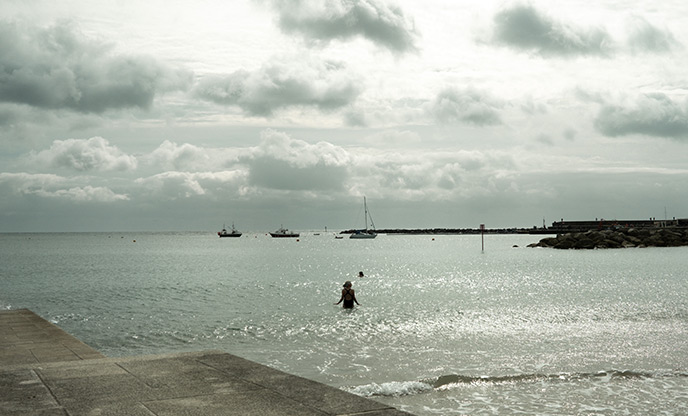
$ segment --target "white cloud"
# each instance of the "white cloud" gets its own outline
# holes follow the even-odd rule
[[[145,159],[148,163],[167,170],[200,170],[207,169],[210,158],[208,151],[188,143],[178,145],[167,140],[165,140],[162,144],[149,155]]]
[[[77,171],[124,171],[137,169],[137,159],[133,156],[125,154],[102,137],[94,137],[87,140],[75,139],[55,140],[49,149],[41,151],[32,157],[34,163],[45,164],[53,167],[73,169]]]
[[[187,198],[196,195],[204,195],[206,192],[199,180],[199,174],[186,172],[164,172],[147,178],[137,179],[136,183],[153,192],[159,197],[165,197],[165,199]]]
[[[6,190],[2,193],[9,194],[11,193],[23,196],[32,196],[65,200],[76,202],[105,202],[124,201],[129,200],[129,196],[125,194],[119,194],[105,187],[85,185],[86,186],[74,186],[75,180],[52,174],[7,173],[6,173],[0,173],[0,186]]]
[[[135,179],[134,183],[139,189],[141,200],[159,200],[166,201],[202,197],[206,197],[210,199],[223,199],[230,195],[235,195],[239,187],[246,181],[245,173],[238,171],[200,172],[191,172],[172,171],[160,173],[149,177]],[[223,195],[226,191],[227,195]]]
[[[117,194],[109,189],[108,188],[100,187],[84,186],[86,187],[75,187],[67,189],[62,189],[51,191],[41,190],[36,192],[36,195],[49,198],[58,198],[70,200],[77,202],[109,202],[129,200],[129,196],[122,194]]]

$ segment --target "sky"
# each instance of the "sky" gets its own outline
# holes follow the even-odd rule
[[[0,232],[81,231],[214,231],[232,223],[241,231],[270,232],[282,226],[296,230],[334,230],[362,228],[364,195],[376,228],[493,228],[542,226],[558,220],[688,218],[688,2],[666,0],[575,0],[516,2],[489,0],[175,0],[60,0],[0,0]]]

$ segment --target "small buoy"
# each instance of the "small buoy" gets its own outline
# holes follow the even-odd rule
[[[432,238],[432,241],[435,241],[435,238]]]
[[[136,241],[137,240],[133,240],[134,244]]]

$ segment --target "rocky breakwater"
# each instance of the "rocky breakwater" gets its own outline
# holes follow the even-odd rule
[[[688,228],[660,228],[605,230],[596,231],[592,230],[586,232],[559,234],[555,237],[542,238],[539,242],[528,245],[528,247],[543,247],[561,249],[591,249],[645,247],[672,247],[688,245]]]

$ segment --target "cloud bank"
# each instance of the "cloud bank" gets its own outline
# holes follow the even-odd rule
[[[111,45],[99,40],[89,39],[69,23],[60,23],[48,28],[38,28],[15,22],[0,21],[0,101],[47,109],[66,109],[86,113],[101,113],[105,111],[135,107],[149,109],[157,95],[176,90],[183,90],[189,87],[192,75],[185,70],[168,66],[150,57],[138,55],[120,55],[113,52]]]

